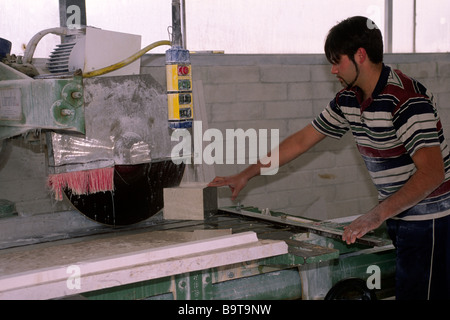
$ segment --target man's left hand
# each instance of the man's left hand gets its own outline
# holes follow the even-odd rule
[[[361,216],[356,219],[349,225],[344,228],[344,232],[342,238],[347,244],[353,244],[357,239],[362,237],[369,232],[377,228],[381,225],[383,221],[379,217],[375,210],[365,214]]]

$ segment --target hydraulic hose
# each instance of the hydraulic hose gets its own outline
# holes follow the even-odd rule
[[[170,46],[173,44],[169,41],[164,40],[158,41],[151,44],[129,57],[113,65],[96,70],[82,74],[83,78],[89,78],[106,74],[113,71],[117,70],[130,64],[138,59],[146,53],[151,50],[157,47],[165,45]]]

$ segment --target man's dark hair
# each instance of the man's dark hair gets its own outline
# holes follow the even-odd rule
[[[354,55],[360,47],[365,49],[370,60],[374,63],[379,63],[383,62],[383,44],[382,35],[380,31],[373,21],[365,17],[360,16],[357,16],[346,19],[335,26],[329,31],[325,44],[325,53],[327,58],[330,63],[334,64],[339,62],[342,55],[347,55],[355,64]]]

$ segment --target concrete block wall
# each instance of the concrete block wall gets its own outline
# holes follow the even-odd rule
[[[310,122],[326,105],[341,87],[330,73],[330,67],[323,55],[218,55],[192,54],[194,80],[202,82],[209,127],[218,129],[225,134],[226,129],[278,129],[281,140]],[[219,206],[240,204],[277,210],[296,215],[321,219],[326,219],[361,214],[376,204],[376,194],[359,154],[355,148],[350,134],[339,141],[327,139],[300,158],[282,168],[273,176],[261,176],[253,179],[235,202],[231,202],[228,188],[219,189]],[[53,200],[45,187],[46,173],[45,146],[40,142],[24,142],[23,136],[10,142],[0,153],[0,198],[15,202],[21,217],[29,218],[39,214],[63,212],[72,208]],[[436,96],[447,139],[450,138],[450,54],[395,54],[386,56],[385,62],[422,81]],[[165,86],[165,55],[145,55],[142,60],[142,73],[148,73]],[[215,165],[216,175],[232,175],[247,167],[248,160],[245,164]],[[82,220],[80,215],[74,215],[80,218],[78,224],[93,222]],[[26,138],[33,139],[32,134]]]
[[[193,79],[202,81],[209,127],[218,129],[225,135],[226,129],[279,129],[280,141],[309,123],[327,104],[342,87],[330,73],[330,66],[323,55],[218,55],[192,54]],[[281,168],[277,174],[272,176],[260,176],[253,179],[234,203],[230,199],[231,192],[226,188],[219,189],[219,206],[240,204],[276,210],[299,216],[321,219],[328,219],[362,214],[377,203],[376,191],[369,178],[360,156],[354,145],[351,134],[347,134],[342,140],[326,139],[306,154]],[[435,95],[440,107],[441,117],[449,140],[450,134],[450,54],[393,54],[385,56],[385,63],[423,82]],[[142,72],[151,74],[163,84],[165,80],[164,66],[164,56],[148,55],[142,61]],[[238,173],[248,165],[248,160],[245,164],[215,164],[216,175],[226,176]]]

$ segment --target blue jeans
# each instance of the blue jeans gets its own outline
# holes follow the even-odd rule
[[[395,220],[391,219],[387,221],[387,229],[390,236],[396,249],[396,299],[403,300],[450,299],[450,216],[432,220],[420,221],[409,221]]]

